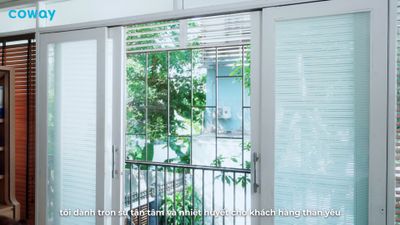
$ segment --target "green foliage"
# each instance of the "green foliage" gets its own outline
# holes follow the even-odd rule
[[[213,166],[217,167],[221,167],[222,165],[222,164],[226,158],[224,156],[220,155],[218,155],[216,159],[215,158],[211,164]]]
[[[218,175],[213,178],[215,179],[219,179],[229,185],[234,184],[239,184],[243,187],[245,187],[249,182],[250,184],[250,177],[243,175],[236,178],[236,180],[235,181],[234,177],[228,174],[229,175]],[[218,155],[217,158],[212,161],[211,165],[214,166],[218,167],[222,167],[223,162],[228,159],[235,163],[238,163],[241,156],[233,156],[229,158],[225,157],[222,155]],[[246,152],[251,152],[251,143],[249,142],[245,142],[243,146],[243,150]],[[243,168],[247,169],[251,169],[251,162],[246,160],[244,162]]]
[[[247,91],[247,95],[250,96],[251,92],[251,66],[250,68],[251,62],[251,54],[250,47],[245,47],[245,55],[244,59],[245,61],[242,66],[242,62],[240,61],[235,63],[234,67],[236,68],[228,75],[231,76],[240,76],[242,73],[243,70],[244,86]],[[243,67],[244,64],[244,69]]]
[[[129,151],[128,153],[128,157],[129,159],[142,160],[144,161],[152,159],[154,156],[154,145],[148,144],[147,145],[147,153],[145,148],[138,145],[135,145],[135,151]]]
[[[164,161],[172,163],[190,163],[191,139],[178,140],[178,136],[201,132],[206,103],[206,94],[207,74],[192,76],[192,70],[201,60],[203,56],[200,50],[177,50],[169,51],[142,53],[128,54],[127,61],[127,108],[126,112],[127,120],[127,135],[135,135],[143,141],[146,134],[147,140],[145,147],[134,143],[129,146],[127,155],[131,159],[153,161],[154,145],[169,145],[170,150],[177,156]],[[159,45],[160,41],[164,42],[172,41],[167,39],[175,36],[176,25],[158,21],[148,28],[144,25],[134,25],[134,29],[130,29],[127,39],[132,45],[149,44]],[[248,46],[245,46],[245,63],[236,62],[233,66],[230,76],[235,76],[243,74],[244,84],[248,95],[250,95],[250,51]],[[243,162],[236,157],[227,159],[220,155],[211,164],[218,167],[222,167],[223,161],[228,160],[236,163]],[[194,28],[198,25],[194,22],[187,25]],[[244,168],[247,168],[250,162],[245,162]],[[245,151],[249,146],[244,146]],[[151,152],[146,153],[146,149]],[[152,32],[156,30],[161,32]],[[135,50],[144,50],[139,48]]]
[[[188,138],[179,138],[173,137],[175,138],[170,138],[170,148],[174,151],[177,156],[177,157],[166,160],[166,162],[173,163],[182,163],[189,164],[190,162],[191,151],[190,146],[190,139]]]
[[[168,67],[167,52],[153,53],[148,54],[146,63],[146,54],[133,54],[128,56],[127,63],[127,134],[146,134],[149,142],[148,149],[153,148],[156,143],[167,143],[168,133],[168,121],[170,125],[169,130],[171,135],[190,134],[190,128],[192,112],[192,81],[193,83],[193,101],[198,105],[205,105],[206,95],[204,86],[206,81],[205,76],[191,78],[191,68],[192,56],[191,51],[175,51],[170,53]],[[168,160],[169,162],[190,163],[190,148],[183,153],[184,146],[191,146],[186,139],[183,144],[177,144],[171,141],[170,148],[179,157]],[[128,156],[137,160],[144,160],[144,150],[137,145],[129,150]],[[202,124],[200,113],[193,113],[193,127],[198,127]],[[168,102],[170,106],[169,119],[168,116]],[[146,124],[146,112],[147,110],[147,127]],[[168,81],[167,76],[173,78]],[[168,100],[168,90],[170,95]],[[151,161],[152,158],[145,159]],[[146,101],[148,106],[146,110]]]
[[[196,211],[200,211],[201,209],[202,202],[197,192],[193,188],[192,186],[188,186],[184,191],[184,196],[182,191],[180,192],[176,192],[175,196],[168,196],[161,202],[160,210],[172,212],[176,212],[176,216],[165,217],[165,216],[161,217],[158,224],[164,224],[166,219],[168,224],[173,224],[176,219],[176,224],[183,225],[188,225],[192,224],[193,219],[193,224],[198,225],[202,224],[202,219],[200,215],[191,216],[187,215],[179,215],[179,212],[184,212],[186,211],[191,212]]]

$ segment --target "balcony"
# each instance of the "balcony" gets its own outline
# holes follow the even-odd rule
[[[177,224],[181,225],[192,224],[250,224],[250,218],[245,216],[216,216],[215,213],[225,211],[244,211],[250,209],[250,170],[237,168],[225,168],[210,166],[202,166],[126,160],[125,210],[130,211],[126,224],[133,225],[164,225]]]

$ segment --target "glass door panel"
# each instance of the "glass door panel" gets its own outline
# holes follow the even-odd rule
[[[385,224],[386,199],[382,198],[386,192],[386,168],[387,72],[387,41],[384,37],[387,30],[382,24],[387,23],[384,19],[386,11],[379,1],[371,0],[363,1],[359,0],[347,1],[339,0],[275,8],[263,9],[261,109],[261,123],[260,174],[260,190],[260,203],[252,206],[264,209],[275,209],[275,216],[260,218],[261,224],[294,225],[352,225]]]
[[[369,13],[355,13],[348,14],[276,22],[276,41],[275,106],[275,195],[275,209],[319,210],[336,210],[343,215],[326,218],[320,217],[275,217],[275,224],[319,224],[368,224],[368,167],[369,131]]]
[[[105,150],[109,148],[111,153],[110,140],[112,136],[106,135],[106,128],[110,120],[106,108],[107,95],[108,91],[105,80],[105,49],[106,28],[46,34],[41,35],[41,68],[39,99],[40,104],[48,107],[41,114],[39,121],[47,125],[41,129],[39,137],[41,148],[47,150],[46,157],[40,167],[45,166],[46,179],[45,184],[40,190],[45,192],[46,211],[41,215],[46,215],[41,224],[54,225],[96,225],[104,224],[105,219],[94,215],[95,210],[106,209],[106,184],[110,184],[111,171],[106,164],[107,155]],[[82,213],[90,213],[85,216],[73,216],[78,211]]]

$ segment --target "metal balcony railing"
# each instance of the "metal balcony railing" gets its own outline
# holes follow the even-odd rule
[[[250,208],[250,170],[238,168],[226,168],[207,166],[138,161],[126,160],[126,167],[125,206],[129,213],[127,224],[132,225],[183,225],[224,224],[243,225],[250,224],[250,220],[248,216],[217,216],[216,212],[244,212]]]

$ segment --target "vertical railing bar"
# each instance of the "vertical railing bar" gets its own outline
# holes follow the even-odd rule
[[[222,207],[224,211],[225,209],[225,186],[226,186],[225,181],[226,181],[225,178],[225,172],[224,170],[222,175],[223,185],[223,198]],[[225,225],[225,216],[223,216],[223,225]]]
[[[146,53],[146,60],[145,77],[145,153],[146,157],[145,160],[148,160],[148,95],[149,91],[148,82],[149,57],[149,53]]]
[[[185,183],[185,174],[186,170],[184,169],[183,168],[182,179],[182,183],[183,187],[182,194],[182,202],[184,203],[185,201],[185,188],[186,190]],[[184,215],[183,220],[185,220],[185,209],[186,209],[185,205],[186,204],[182,204],[182,208]]]
[[[195,188],[195,169],[193,169],[192,182],[192,200],[191,198],[192,202],[192,211],[194,212],[196,210],[195,207],[195,190],[194,192]],[[191,224],[194,225],[194,220],[195,218],[193,214],[192,215]]]
[[[155,205],[157,212],[158,210],[158,167],[156,164],[155,169]],[[155,218],[156,220],[156,224],[158,224],[158,216],[157,214]]]
[[[167,169],[168,168],[164,167],[164,185],[163,183],[164,187],[164,216],[165,220],[164,221],[164,225],[167,225],[168,216],[167,213]]]
[[[149,197],[150,192],[149,187],[149,172],[150,166],[147,166],[146,175],[146,189],[147,205],[147,210],[150,210]],[[149,215],[147,212],[147,221],[151,221],[149,219]]]
[[[171,135],[170,120],[170,71],[169,73],[170,65],[170,51],[167,51],[167,118],[168,116],[167,121],[167,161],[169,161],[170,139]]]
[[[205,209],[205,192],[204,194],[205,190],[205,171],[206,170],[202,169],[202,225],[205,225],[205,217],[204,213]]]
[[[245,185],[244,186],[244,210],[247,211],[247,174],[244,174],[245,177],[244,178]],[[247,215],[245,218],[245,225],[247,224]]]
[[[213,169],[212,174],[212,211],[216,210],[215,209],[215,172]],[[214,225],[215,223],[215,218],[216,217],[212,216],[212,224]]]
[[[173,197],[174,211],[176,214],[176,169],[177,168],[173,167]],[[176,215],[174,218],[174,225],[176,225]]]
[[[141,177],[140,166],[138,166],[138,208],[137,206],[138,212],[138,224],[140,225],[141,223],[141,215],[140,217],[141,211],[141,207],[140,209],[141,205],[140,203],[141,197]]]
[[[218,48],[215,48],[215,55],[216,53],[215,61],[216,65],[215,84],[215,102],[216,106],[215,117],[215,159],[217,163],[218,155],[218,96],[218,75],[219,71],[218,60]]]
[[[242,51],[242,72],[241,70],[242,76],[242,108],[241,106],[242,112],[242,144],[241,148],[242,154],[242,168],[245,168],[244,155],[244,130],[245,132],[244,126],[245,122],[244,124],[244,101],[245,83],[244,81],[245,77],[244,62],[245,58],[244,56],[245,52],[244,50],[244,46],[243,44],[241,49]]]
[[[218,83],[219,67],[218,63],[220,62],[218,60],[219,56],[218,58],[219,51],[218,53],[218,48],[215,48],[215,55],[216,53],[215,59],[216,67],[215,65],[216,70],[215,79],[215,101],[216,105],[215,118],[215,159],[217,163],[218,157],[218,96]],[[212,185],[212,211],[216,210],[215,209],[215,173],[213,170],[212,175],[212,180],[213,178]],[[215,223],[215,218],[213,215],[212,220],[212,224],[214,225]]]
[[[132,213],[131,215],[132,209],[132,205],[133,201],[132,196],[132,164],[128,164],[130,165],[129,168],[129,192],[130,202],[130,206],[128,214],[130,218],[129,219],[131,225],[132,225]]]
[[[190,136],[191,140],[190,141],[190,164],[193,164],[193,114],[194,98],[193,93],[194,95],[193,86],[193,72],[194,68],[193,61],[193,50],[190,50],[191,62],[191,105],[190,110],[191,108],[191,116],[190,125],[191,123]]]
[[[236,211],[236,172],[234,172],[233,175],[233,190],[234,188],[233,193],[233,210]],[[233,225],[236,225],[236,216],[234,216],[233,219]]]

